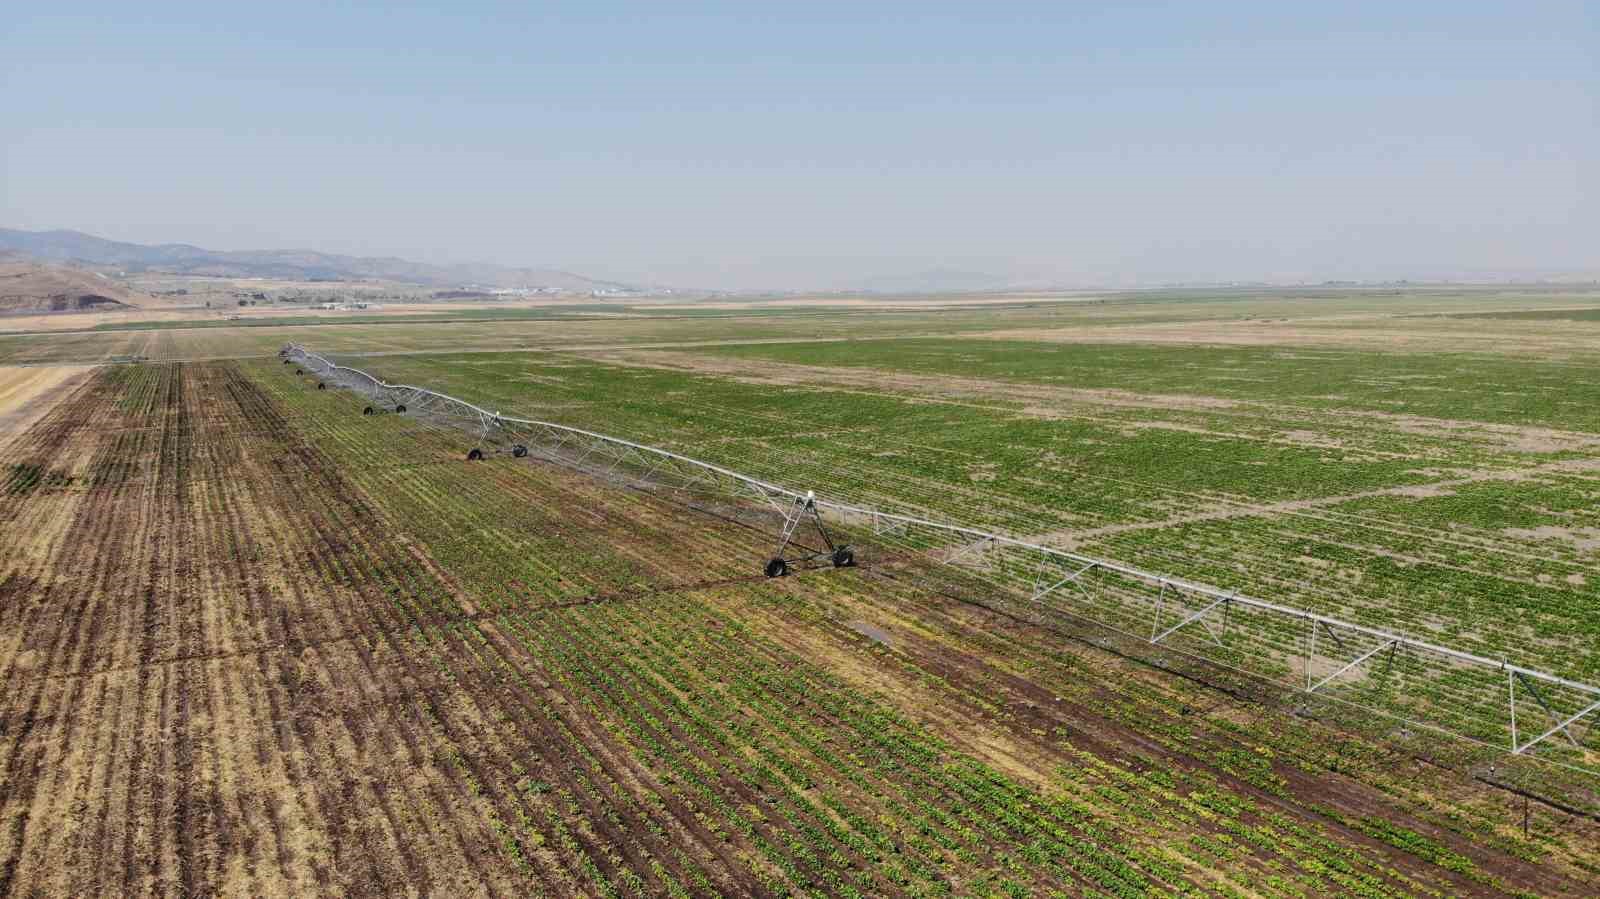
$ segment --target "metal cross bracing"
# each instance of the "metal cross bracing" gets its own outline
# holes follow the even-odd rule
[[[919,553],[944,570],[978,578],[1033,606],[1092,621],[1155,646],[1193,654],[1275,680],[1306,694],[1327,695],[1425,726],[1499,746],[1519,755],[1548,750],[1562,737],[1589,771],[1600,730],[1600,686],[1242,593],[972,527],[843,501],[771,482],[661,448],[557,423],[510,416],[424,387],[393,384],[290,343],[279,355],[313,372],[322,382],[358,391],[378,403],[367,410],[397,412],[454,425],[518,458],[532,456],[636,486],[698,492],[754,505],[778,523],[778,549],[765,565],[769,577],[787,574],[791,565],[822,560],[850,566],[858,551],[878,546]],[[795,535],[805,525],[816,530],[826,548],[802,547]],[[836,533],[869,544],[853,547],[834,539]],[[483,458],[484,449],[474,446],[468,458]]]

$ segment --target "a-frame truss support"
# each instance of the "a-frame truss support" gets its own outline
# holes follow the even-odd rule
[[[809,491],[803,496],[796,496],[787,509],[781,509],[784,519],[775,553],[765,566],[766,577],[780,577],[788,574],[793,566],[826,559],[835,567],[852,567],[855,563],[853,550],[848,546],[836,543],[827,528],[816,505],[814,492]],[[805,521],[813,525],[825,548],[820,549],[804,545],[794,539],[797,531]]]

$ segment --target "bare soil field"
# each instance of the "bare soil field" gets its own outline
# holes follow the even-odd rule
[[[1556,354],[1588,353],[1600,337],[1600,329],[1592,323],[1559,330],[1546,326],[1499,322],[1492,327],[1483,322],[1425,323],[1397,328],[1389,321],[1380,333],[1371,327],[1329,321],[1325,322],[1251,322],[1227,325],[1186,323],[1112,327],[1086,327],[1051,329],[998,330],[974,336],[997,339],[1061,342],[1118,342],[1142,344],[1339,347],[1368,349],[1378,347],[1398,350]]]
[[[0,266],[0,313],[27,312],[74,312],[136,307],[156,302],[156,298],[130,288],[122,283],[87,272],[66,267],[25,262],[2,262]]]
[[[59,394],[70,390],[81,380],[90,376],[92,366],[0,366],[0,442],[25,428],[59,398]]]

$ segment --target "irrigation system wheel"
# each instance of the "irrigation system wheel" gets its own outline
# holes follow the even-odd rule
[[[395,411],[396,413],[400,413],[402,414],[406,412],[406,406],[403,404],[397,404]]]
[[[287,365],[291,364],[291,360],[289,359],[283,359],[282,364]]]
[[[772,558],[765,566],[765,575],[769,578],[776,578],[786,576],[788,572],[788,565],[786,561],[780,558]]]
[[[365,416],[370,416],[375,414],[376,410],[371,406],[366,406],[363,410],[362,414]]]
[[[832,555],[831,560],[834,567],[839,568],[854,567],[855,563],[853,552],[849,547],[839,547]]]
[[[517,458],[522,458],[528,455],[528,449],[525,445],[519,444],[514,444],[511,450],[512,455]]]
[[[317,390],[326,390],[326,384],[323,382],[319,382],[317,386]]]
[[[470,461],[477,461],[483,459],[484,455],[481,449],[475,447],[468,451],[466,458]]]
[[[304,373],[303,369],[297,367],[296,372],[297,375],[303,375]]]

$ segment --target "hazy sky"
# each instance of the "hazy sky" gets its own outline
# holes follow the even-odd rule
[[[296,247],[427,260],[549,264],[599,276],[704,286],[834,286],[873,276],[948,269],[1079,284],[1600,270],[1600,4],[1515,2],[1084,4],[807,2],[452,4],[432,10],[397,4],[45,3],[0,13],[0,225],[33,229],[67,227],[136,242],[182,241],[222,249]]]

